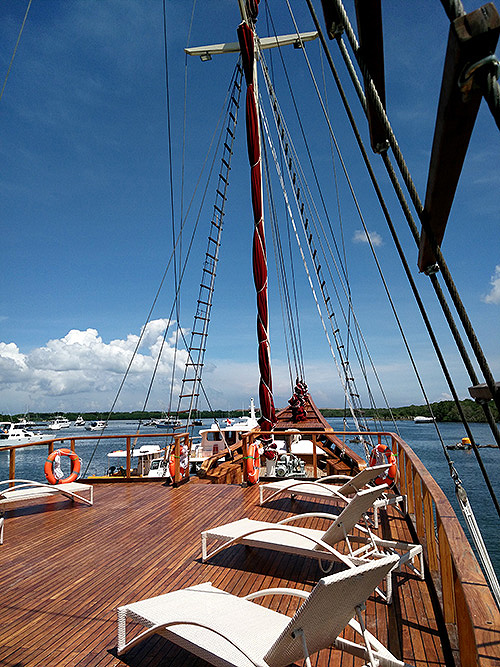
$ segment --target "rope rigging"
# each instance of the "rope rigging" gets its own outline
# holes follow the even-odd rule
[[[443,450],[449,466],[451,475],[455,484],[456,496],[473,539],[477,547],[483,566],[496,600],[500,605],[500,588],[479,531],[463,485],[439,435]],[[436,251],[436,255],[440,268],[444,267],[445,280],[451,295],[482,370],[493,395],[494,382],[483,355],[452,280],[438,247],[432,249]],[[458,408],[468,435],[470,430],[458,400],[457,395],[438,346],[423,306],[410,273],[405,259],[403,264],[432,341]],[[308,0],[308,4],[330,64],[338,88],[348,115],[365,162],[375,187],[375,178],[347,102],[343,92],[320,27],[311,4]],[[419,200],[409,175],[405,173],[406,167],[403,160],[398,155],[399,150],[392,129],[389,133],[391,147],[398,157],[397,161],[413,200],[420,215],[423,208]],[[486,483],[496,509],[499,513],[499,505],[478,451],[477,447],[474,442],[473,447]],[[377,109],[389,129],[390,127],[371,79],[369,87],[370,95],[374,92],[377,99]],[[360,83],[355,76],[355,88],[366,112],[366,103]],[[346,63],[350,62],[340,34],[336,34],[336,39]],[[391,221],[389,226],[399,254],[402,261],[404,256]],[[354,52],[360,61],[357,43],[349,26],[348,35]],[[444,298],[437,288],[437,277],[432,275],[431,280],[441,302]],[[408,221],[413,220],[407,206],[402,208]],[[390,164],[386,151],[382,151],[382,157],[385,164]],[[417,244],[419,237],[416,226],[411,227]],[[348,63],[348,69],[354,82],[353,74],[354,69]],[[366,67],[361,63],[360,68],[365,76]],[[399,190],[398,195],[400,202],[405,200]],[[482,405],[488,418],[489,407]],[[342,7],[342,23],[344,23],[345,12]],[[397,181],[394,175],[390,173],[392,182]],[[341,3],[336,1],[336,6],[340,11]],[[491,426],[492,417],[487,419]],[[391,219],[386,216],[388,223]],[[475,441],[472,437],[471,443]],[[437,430],[437,425],[434,421]]]
[[[410,174],[384,109],[365,63],[361,57],[359,45],[341,0],[332,0],[339,17],[339,23],[336,27],[337,31],[335,37],[363,107],[366,113],[366,100],[354,70],[342,38],[342,30],[345,30],[347,37],[364,78],[368,82],[367,89],[368,94],[387,133],[389,143],[408,191],[436,258],[440,271],[477,361],[498,409],[500,410],[500,394],[497,390],[493,376],[447,266],[446,262],[423,213],[424,208]],[[407,217],[415,242],[419,245],[420,237],[414,221]],[[319,26],[311,0],[307,0],[314,22]],[[320,36],[323,46],[327,50],[326,42],[322,32],[319,27]],[[465,348],[461,346],[460,351],[462,359],[466,354]],[[438,281],[432,281],[435,289]],[[389,158],[385,158],[383,163],[387,164]]]

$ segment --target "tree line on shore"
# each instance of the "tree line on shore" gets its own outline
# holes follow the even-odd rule
[[[411,405],[392,409],[384,408],[365,409],[362,414],[368,418],[375,418],[390,421],[393,417],[397,420],[412,420],[417,416],[431,416],[429,410],[426,405]],[[458,409],[454,401],[441,401],[431,403],[432,416],[439,422],[456,422],[460,421]],[[163,418],[165,414],[159,411],[132,411],[130,412],[114,412],[109,415],[109,420],[123,420],[144,421]],[[484,413],[480,405],[471,399],[466,399],[459,402],[468,422],[487,422]],[[47,422],[54,418],[55,413],[32,413],[28,415],[0,415],[0,421],[19,421],[24,418],[37,422]],[[234,419],[241,416],[241,410],[226,411],[220,410],[212,411],[200,411],[195,417],[199,419],[224,419],[229,418]],[[87,421],[104,419],[108,417],[107,413],[89,412],[78,413],[74,412],[59,413],[73,422],[80,414]],[[345,409],[326,408],[320,410],[326,418],[351,416]],[[490,406],[495,421],[499,421],[499,414],[492,400]],[[181,413],[177,418],[182,419],[188,416]]]
[[[461,421],[457,406],[453,400],[434,402],[430,404],[432,415],[426,405],[413,405],[388,409],[384,408],[367,409],[363,410],[363,416],[370,418],[375,418],[389,421],[393,418],[397,420],[412,420],[418,416],[430,417],[433,416],[437,422],[457,422]],[[483,422],[487,421],[483,410],[479,404],[473,400],[469,399],[465,399],[459,402],[468,422],[472,423]],[[326,409],[321,411],[326,418],[338,417],[342,417],[346,414],[346,410],[334,409]],[[490,401],[490,408],[495,421],[499,422],[499,413],[493,401]]]

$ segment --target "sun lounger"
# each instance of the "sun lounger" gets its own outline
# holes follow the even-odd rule
[[[377,466],[367,467],[354,476],[340,475],[334,475],[314,480],[285,479],[259,485],[260,506],[283,493],[288,493],[293,501],[298,496],[337,500],[349,502],[348,497],[365,488],[372,483],[377,477],[382,476],[388,470],[389,466],[385,464]],[[380,508],[390,505],[400,506],[402,513],[406,513],[406,496],[402,495],[389,496],[385,493],[382,497],[377,499],[373,504],[375,528],[378,528],[378,512]],[[334,481],[342,482],[334,485]]]
[[[0,481],[0,511],[4,511],[6,507],[11,504],[29,500],[44,498],[58,494],[61,494],[71,499],[72,501],[77,500],[89,505],[93,505],[93,486],[76,482],[55,485],[51,485],[34,481],[21,479],[8,480]],[[0,527],[0,544],[3,544],[3,516]],[[88,498],[81,494],[88,494]]]
[[[329,571],[335,561],[348,562],[358,564],[374,558],[379,558],[391,552],[398,555],[398,567],[407,564],[420,578],[424,577],[422,546],[418,545],[382,539],[372,532],[367,521],[365,527],[357,523],[364,520],[364,515],[372,508],[375,501],[387,488],[386,484],[357,492],[338,515],[326,513],[309,513],[296,515],[276,523],[253,520],[246,518],[205,531],[201,533],[202,551],[202,560],[205,561],[224,549],[236,544],[270,549],[318,559],[323,572]],[[318,517],[327,519],[333,523],[326,531],[289,525],[300,520]],[[379,591],[382,596],[389,604],[392,598],[392,579],[388,574],[386,593]],[[344,541],[348,544],[348,556],[340,554],[334,547]],[[208,553],[209,539],[216,540],[216,547]],[[415,558],[419,558],[419,569],[412,564]],[[355,544],[363,545],[355,548]]]
[[[237,597],[214,587],[208,582],[124,606],[118,608],[118,656],[123,654],[154,633],[159,633],[169,640],[214,665],[228,667],[282,667],[305,659],[305,665],[311,665],[310,656],[333,645],[339,649],[362,657],[365,663],[375,667],[404,667],[404,663],[397,659],[365,628],[362,613],[366,601],[379,583],[395,565],[397,558],[392,555],[381,559],[328,576],[320,580],[311,593],[289,588],[268,589],[255,592],[243,597]],[[292,618],[256,603],[252,601],[266,595],[289,595],[305,599]],[[145,625],[146,630],[127,643],[126,638],[126,619]],[[362,643],[358,644],[342,639],[339,635],[348,624],[360,635]]]

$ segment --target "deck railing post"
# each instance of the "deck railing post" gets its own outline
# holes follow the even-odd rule
[[[317,436],[315,433],[312,435],[313,449],[313,476],[315,479],[318,475],[317,474]]]
[[[175,486],[178,484],[181,478],[180,477],[180,437],[176,434],[174,437],[174,478],[173,482]]]
[[[126,440],[126,478],[130,478],[131,476],[131,437],[127,435]]]
[[[15,464],[16,452],[14,447],[12,447],[9,451],[9,479],[15,479]],[[13,487],[13,484],[9,485]]]
[[[248,484],[248,474],[246,462],[247,462],[249,441],[251,437],[251,434],[244,434],[242,437],[242,445],[243,467],[243,482]]]
[[[188,454],[187,455],[187,465],[185,473],[183,477],[185,479],[189,479],[190,477],[190,468],[189,453],[191,448],[191,444],[188,431],[184,435],[184,447],[185,447]]]
[[[70,448],[72,452],[75,452],[75,440],[76,439],[72,438],[70,440]]]
[[[416,471],[414,471],[414,482],[415,504],[415,509],[416,531],[420,541],[422,541],[425,535],[424,522],[423,510],[422,485],[421,480]]]
[[[443,614],[445,623],[456,623],[454,582],[453,567],[449,545],[445,530],[439,517],[437,516],[438,526],[439,562],[440,566],[441,583],[443,604]]]
[[[424,509],[424,518],[426,541],[427,547],[428,565],[430,570],[435,573],[438,571],[438,562],[436,544],[435,527],[432,497],[428,490],[424,487],[423,497],[424,501],[423,505]]]
[[[408,514],[414,514],[415,508],[414,498],[413,477],[413,468],[411,460],[408,458],[406,458],[405,472],[406,484],[407,504]]]

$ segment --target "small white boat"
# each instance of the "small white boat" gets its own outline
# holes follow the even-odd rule
[[[176,427],[181,425],[181,421],[173,416],[167,416],[159,419],[153,420],[154,425],[158,428],[169,428]]]
[[[89,431],[98,431],[102,430],[106,428],[107,424],[105,421],[92,421],[85,425],[85,429]]]
[[[414,423],[430,423],[434,422],[434,419],[432,417],[422,416],[418,416],[414,417]]]
[[[48,429],[53,430],[59,430],[63,428],[69,428],[71,424],[69,420],[69,419],[66,418],[61,416],[56,416],[48,425]]]
[[[40,433],[27,430],[22,423],[0,422],[0,442],[3,446],[13,444],[24,444],[34,442],[41,442],[53,439],[51,435],[43,435]]]
[[[167,474],[162,474],[162,467],[157,461],[163,462],[163,458],[158,458],[158,455],[163,452],[162,448],[158,445],[142,445],[140,448],[134,448],[131,452],[131,457],[137,459],[137,463],[132,470],[133,476],[169,476],[168,469],[168,460],[165,463]],[[116,465],[114,461],[109,461],[114,465],[110,465],[107,471],[107,475],[114,476],[125,475],[125,467],[121,464],[126,462],[127,454],[127,450],[115,450],[107,454],[108,459],[117,459]],[[158,470],[158,474],[149,474],[154,465],[154,470]]]
[[[85,421],[81,415],[79,415],[75,422],[74,426],[77,427],[81,427],[85,426]]]
[[[220,424],[214,423],[207,429],[200,429],[199,434],[202,439],[191,448],[190,457],[190,462],[195,468],[200,466],[206,458],[224,451],[227,447],[235,444],[241,441],[241,435],[257,427],[258,423],[256,418],[254,400],[251,398],[250,412],[249,416],[233,419],[222,419]]]

